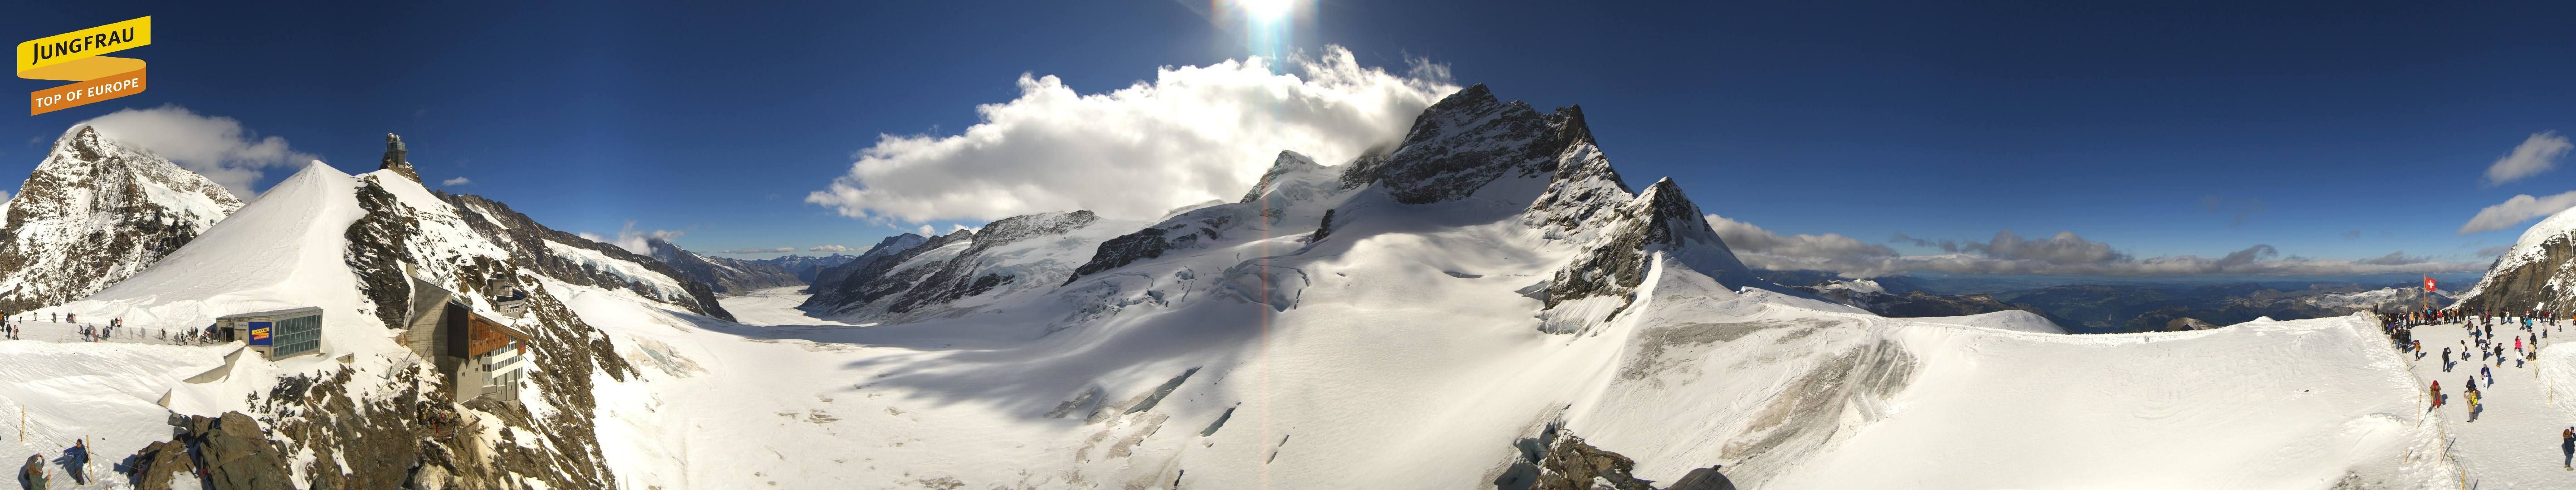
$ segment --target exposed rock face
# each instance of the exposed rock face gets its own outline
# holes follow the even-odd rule
[[[1569,108],[1552,115],[1539,113],[1523,102],[1502,103],[1481,83],[1446,97],[1419,115],[1402,143],[1391,153],[1365,155],[1348,166],[1340,179],[1345,189],[1374,185],[1401,202],[1411,204],[1451,201],[1471,195],[1487,184],[1505,176],[1541,176],[1555,171],[1554,159],[1567,145],[1589,139],[1589,130],[1583,128],[1579,109]]]
[[[357,191],[357,202],[367,214],[349,227],[345,233],[350,249],[346,255],[347,262],[360,279],[363,294],[376,305],[375,315],[387,326],[403,325],[410,308],[411,287],[401,262],[407,255],[409,238],[420,234],[417,214],[402,204],[375,179],[362,179],[363,185]]]
[[[765,288],[804,285],[804,281],[777,265],[763,262],[699,255],[657,237],[646,239],[650,256],[672,267],[685,277],[707,284],[718,294],[738,294]]]
[[[822,280],[813,287],[814,295],[803,305],[805,309],[839,315],[906,314],[928,307],[986,293],[1008,285],[1030,281],[1040,285],[1053,284],[1053,277],[1025,277],[1049,271],[995,267],[999,264],[986,254],[996,248],[1045,237],[1060,236],[1093,225],[1100,218],[1089,210],[1016,216],[992,222],[980,230],[954,232],[889,255],[878,256],[875,249],[858,261],[824,272]],[[941,254],[924,263],[913,264],[915,259],[934,253]]]
[[[317,458],[305,471],[313,488],[508,488],[541,484],[545,488],[617,488],[605,464],[593,423],[592,381],[601,375],[621,382],[634,373],[607,336],[570,312],[558,297],[563,283],[627,290],[682,310],[723,317],[706,285],[683,277],[665,263],[545,227],[497,202],[475,196],[438,194],[386,171],[357,177],[356,198],[365,214],[348,228],[346,258],[379,318],[393,325],[408,313],[410,280],[426,281],[479,303],[508,286],[526,294],[526,314],[512,325],[531,336],[526,345],[533,364],[522,399],[549,409],[540,414],[517,404],[484,399],[462,404],[451,401],[457,389],[425,362],[382,375],[352,377],[349,369],[285,377],[263,398],[254,398],[252,412],[288,440],[284,453],[325,452],[340,458]],[[539,439],[537,444],[497,443],[474,435],[480,426]]]
[[[244,204],[225,188],[153,154],[106,139],[86,125],[60,138],[16,195],[5,204],[5,224],[0,224],[0,311],[18,311],[58,304],[91,294],[135,274],[191,240]]]
[[[2480,282],[2456,303],[2456,308],[2468,311],[2526,312],[2536,310],[2571,311],[2570,306],[2576,306],[2576,212],[2560,212],[2539,222],[2525,232],[2514,246],[2497,259]]]
[[[503,246],[511,255],[511,262],[551,278],[573,284],[634,291],[640,295],[670,303],[695,313],[731,320],[732,316],[720,306],[711,286],[690,279],[669,265],[615,246],[585,239],[573,234],[549,228],[497,201],[469,194],[437,193],[439,197],[455,207],[465,216],[463,221],[476,232]],[[623,275],[610,264],[604,265],[590,260],[591,253],[615,261],[635,264],[655,273],[680,280],[681,284],[662,284]]]
[[[180,440],[198,449],[197,456],[203,461],[209,485],[216,489],[271,490],[289,490],[294,488],[287,466],[287,460],[276,442],[267,437],[257,422],[241,412],[227,412],[218,419],[191,417]]]
[[[417,183],[422,182],[416,170],[407,160],[407,147],[398,135],[387,133],[386,138],[386,150],[380,162],[380,169],[389,170],[408,178]]]
[[[135,475],[135,482],[137,490],[172,490],[174,474],[193,474],[195,468],[185,443],[172,441],[157,441],[146,445],[133,459],[135,465],[130,472]]]

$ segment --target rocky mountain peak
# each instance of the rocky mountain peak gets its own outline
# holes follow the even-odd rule
[[[1390,152],[1374,153],[1358,158],[1340,177],[1344,189],[1375,185],[1402,203],[1416,204],[1448,201],[1465,198],[1500,178],[1546,176],[1558,172],[1566,155],[1597,154],[1579,108],[1568,107],[1551,114],[1541,113],[1522,101],[1502,102],[1480,83],[1448,96],[1422,113],[1399,145]]]
[[[223,186],[149,152],[120,143],[87,125],[65,133],[5,207],[5,225],[0,225],[0,310],[17,310],[60,303],[94,292],[133,275],[194,238],[244,204]]]
[[[386,150],[380,163],[380,169],[393,171],[417,183],[421,182],[421,178],[414,167],[407,160],[407,147],[398,135],[389,132],[386,136]]]

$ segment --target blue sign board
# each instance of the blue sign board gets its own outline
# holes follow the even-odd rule
[[[272,345],[273,322],[247,322],[248,336],[247,345],[262,346]]]

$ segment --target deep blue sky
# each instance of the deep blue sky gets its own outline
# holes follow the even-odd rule
[[[1908,2],[1815,6],[1545,2],[1327,2],[1300,20],[1296,46],[1346,45],[1366,64],[1401,69],[1406,54],[1448,64],[1456,78],[1544,108],[1581,103],[1604,148],[1633,185],[1672,175],[1705,210],[1785,233],[1839,233],[1877,242],[1895,234],[1980,241],[2007,227],[2029,237],[2072,231],[2137,255],[2220,255],[2262,242],[2303,257],[2359,259],[2399,251],[2474,262],[2477,248],[2510,242],[2520,229],[2461,236],[2453,231],[2480,209],[2515,195],[2576,191],[2576,171],[2553,172],[2494,188],[2479,184],[2480,172],[2534,132],[2576,132],[2576,7],[2566,2],[2427,6],[2207,4],[2101,8],[2038,3],[1932,8]],[[385,132],[404,133],[426,178],[470,177],[475,183],[447,190],[493,196],[562,230],[614,233],[624,224],[687,232],[678,242],[693,249],[868,244],[891,232],[806,203],[881,133],[951,132],[975,123],[974,105],[1012,100],[1018,74],[1056,75],[1086,94],[1124,87],[1166,65],[1202,65],[1247,54],[1239,34],[1206,19],[1207,4],[1128,0],[1103,2],[878,2],[766,7],[750,2],[640,8],[621,3],[412,7],[326,4],[255,8],[209,2],[134,7],[126,2],[34,2],[10,6],[0,28],[14,42],[143,15],[155,15],[156,44],[122,54],[151,62],[153,85],[145,94],[39,116],[0,116],[0,175],[24,175],[63,126],[121,108],[178,104],[205,115],[228,116],[354,173],[372,169]],[[18,80],[17,90],[38,90],[59,82]]]

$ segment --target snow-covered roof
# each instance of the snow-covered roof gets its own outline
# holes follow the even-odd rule
[[[269,318],[297,317],[311,315],[320,315],[324,309],[320,307],[301,307],[295,308],[236,314],[218,317],[217,320],[229,320]]]

